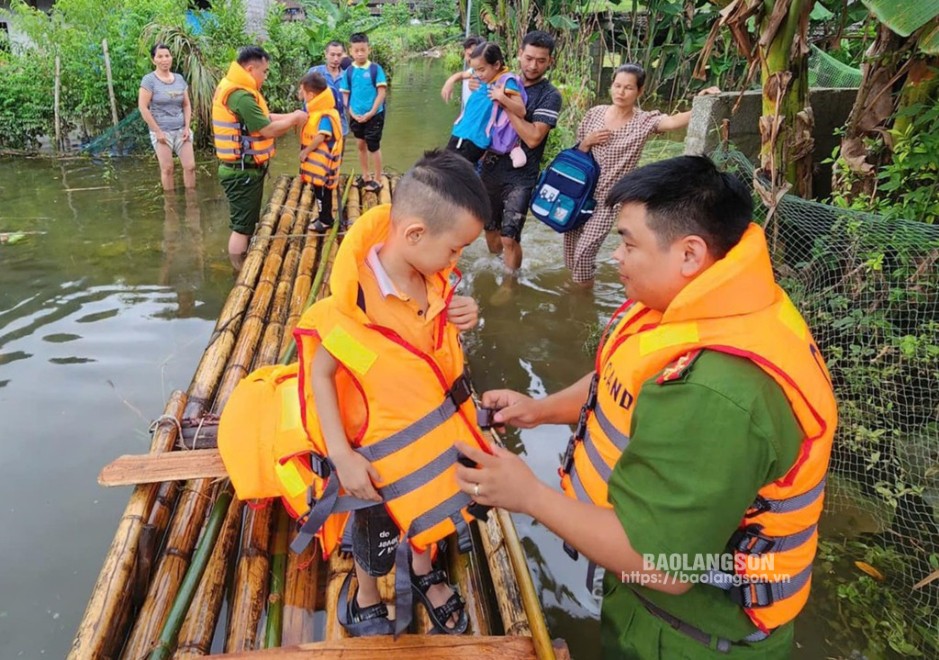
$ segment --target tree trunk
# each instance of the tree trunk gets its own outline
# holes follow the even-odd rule
[[[808,43],[807,39],[808,19],[814,0],[777,0],[775,4],[764,0],[759,49],[760,53],[763,95],[763,112],[760,120],[761,146],[761,172],[771,183],[772,199],[776,199],[778,191],[790,189],[802,197],[811,197],[812,156],[814,144],[812,133],[814,118],[808,102]]]

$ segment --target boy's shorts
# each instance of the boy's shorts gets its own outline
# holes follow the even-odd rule
[[[243,170],[225,165],[219,165],[219,181],[224,190],[230,206],[230,220],[229,227],[233,232],[249,236],[253,235],[261,213],[263,203],[264,181],[267,167],[257,168],[247,168]]]
[[[447,150],[453,151],[462,156],[475,166],[486,152],[486,150],[480,147],[467,138],[461,138],[451,135],[450,139],[447,145]]]
[[[349,122],[351,131],[355,138],[360,139],[365,141],[369,152],[375,152],[379,150],[383,132],[385,114],[383,110],[365,122],[361,123],[350,117]]]
[[[372,577],[380,577],[389,573],[394,565],[395,555],[399,540],[400,530],[391,518],[383,504],[378,505],[355,511],[351,522],[353,526],[352,535],[352,551],[355,562]]]

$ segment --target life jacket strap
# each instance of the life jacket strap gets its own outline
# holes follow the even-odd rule
[[[758,524],[752,524],[738,530],[732,535],[729,545],[732,550],[747,555],[761,555],[770,552],[784,552],[799,547],[810,539],[816,533],[817,523],[803,530],[790,535],[773,537],[762,534],[763,526]]]
[[[461,405],[471,397],[471,388],[466,375],[462,374],[453,384],[441,404],[418,420],[405,428],[375,443],[356,449],[360,454],[373,463],[390,455],[408,446],[437,428],[455,415]]]
[[[743,584],[738,583],[740,577],[717,570],[712,570],[707,573],[708,579],[707,584],[725,590],[733,602],[745,609],[753,609],[767,607],[778,601],[783,600],[795,594],[805,586],[811,577],[812,566],[810,565],[786,582],[776,581],[749,581]]]
[[[798,495],[789,498],[774,500],[758,496],[748,512],[746,517],[753,517],[762,513],[768,512],[779,513],[790,513],[802,509],[811,505],[815,502],[823,495],[827,477],[822,478],[820,482],[810,490]]]

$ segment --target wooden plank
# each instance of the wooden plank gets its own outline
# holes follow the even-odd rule
[[[322,660],[410,660],[418,656],[423,660],[474,660],[480,658],[498,658],[508,660],[535,660],[536,656],[531,638],[494,636],[485,637],[467,636],[418,635],[403,635],[396,641],[389,636],[351,638],[264,650],[214,656],[231,660],[262,660],[268,658],[279,660],[308,660],[312,657]]]
[[[103,468],[98,477],[98,483],[106,487],[207,478],[224,478],[228,476],[218,450],[214,449],[175,451],[161,454],[123,455]]]

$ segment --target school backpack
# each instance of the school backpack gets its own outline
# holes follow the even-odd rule
[[[564,233],[580,227],[591,217],[597,204],[593,196],[600,174],[600,167],[592,155],[581,151],[576,146],[560,152],[543,171],[534,189],[530,209],[532,214],[557,232]]]
[[[499,154],[506,154],[519,144],[519,136],[512,126],[508,116],[508,112],[499,103],[492,103],[492,109],[489,121],[486,128],[486,134],[490,139],[489,151]],[[513,73],[505,73],[497,79],[496,85],[503,86],[510,80],[514,80],[518,86],[522,104],[527,103],[527,94],[521,77]]]
[[[374,62],[369,62],[369,74],[371,82],[377,93],[378,86],[376,83],[379,69],[379,65]],[[352,71],[354,65],[350,64],[344,71],[345,81],[347,87],[350,91],[350,104],[351,102],[352,78]],[[386,81],[386,95],[383,104],[383,111],[386,111],[388,106],[389,96],[387,92],[390,88],[390,86]]]

